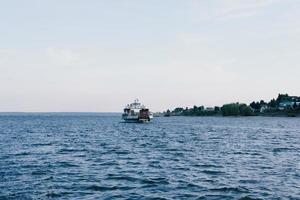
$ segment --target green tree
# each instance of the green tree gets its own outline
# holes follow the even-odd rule
[[[174,109],[174,113],[177,114],[181,113],[185,110],[183,108],[179,107]]]
[[[219,112],[220,111],[220,107],[216,106],[215,105],[214,110],[215,112]]]
[[[272,108],[276,108],[277,104],[276,100],[274,99],[273,99],[267,104]]]
[[[297,109],[297,106],[296,102],[294,102],[293,107],[293,109]]]
[[[254,113],[251,107],[246,105],[247,104],[241,104],[239,105],[240,115],[245,116],[250,116],[254,115]]]
[[[238,116],[240,114],[239,105],[238,103],[230,103],[232,104],[227,104],[223,105],[221,109],[223,117],[224,116]]]
[[[202,112],[204,110],[204,106],[199,106],[198,109],[199,112]]]
[[[266,102],[263,100],[262,99],[259,103],[260,107],[263,107],[261,106],[266,105]]]
[[[259,110],[261,107],[260,103],[258,102],[253,101],[250,105],[250,107],[256,110]]]
[[[280,102],[288,100],[289,96],[288,94],[279,94],[276,100],[276,106],[278,106]]]

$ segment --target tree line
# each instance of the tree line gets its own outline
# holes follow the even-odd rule
[[[185,107],[187,108],[178,107],[171,111],[167,110],[164,114],[166,116],[213,116],[250,116],[259,115],[263,112],[265,114],[274,115],[278,113],[285,113],[292,116],[295,115],[300,114],[300,97],[290,96],[287,94],[279,94],[277,98],[273,98],[268,102],[263,101],[265,100],[255,101],[252,102],[248,105],[244,103],[238,103],[240,102],[234,103],[224,104],[222,107],[216,106],[212,108],[206,108],[203,106],[196,106],[196,105],[191,108]],[[288,102],[288,106],[281,108],[280,105],[284,102]]]

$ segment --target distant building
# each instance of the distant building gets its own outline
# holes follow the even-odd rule
[[[278,108],[279,110],[283,110],[294,109],[300,105],[300,97],[296,96],[281,95],[281,97],[279,94],[278,100],[279,99],[280,103],[279,101]]]
[[[205,107],[205,111],[215,111],[215,108],[211,107],[207,107],[206,109]]]
[[[285,102],[280,102],[279,105],[278,109],[281,110],[292,109],[295,103],[296,102],[290,101],[283,101]]]
[[[260,109],[260,112],[262,113],[266,112],[264,111],[267,110],[269,108],[267,104],[263,105],[262,105]]]

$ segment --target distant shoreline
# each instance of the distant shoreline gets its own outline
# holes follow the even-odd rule
[[[258,117],[263,117],[261,118],[267,117],[272,118],[272,117],[289,118],[299,118],[300,116],[299,114],[295,116],[279,115],[258,115],[244,116],[240,115],[236,116],[231,116],[215,115],[203,115],[199,116],[185,115],[174,115],[169,117],[189,117],[193,118],[196,117],[194,118],[200,117],[198,118],[205,117],[212,117],[229,118],[243,118],[247,117],[245,118]],[[165,118],[169,118],[165,116],[155,116],[155,118],[162,118],[160,117]]]
[[[260,115],[244,116],[239,115],[237,116],[227,116],[217,115],[195,116],[189,116],[179,115],[175,115],[170,117],[187,117],[194,118],[209,117],[226,118],[247,118],[260,117],[264,118],[267,117],[271,118],[275,117],[284,118],[299,118],[300,116],[300,115],[297,115],[292,117],[284,115]],[[155,118],[167,118],[169,117],[163,116],[155,116]]]
[[[192,108],[187,107],[178,107],[173,110],[168,110],[161,113],[156,113],[156,115],[161,115],[166,117],[175,116],[260,116],[277,117],[275,116],[282,117],[300,117],[300,96],[290,96],[287,94],[279,94],[277,98],[273,98],[268,102],[261,100],[256,102],[254,101],[248,105],[244,103],[238,103],[240,102],[234,103],[224,104],[223,106],[205,107],[203,105],[199,106],[194,105]]]

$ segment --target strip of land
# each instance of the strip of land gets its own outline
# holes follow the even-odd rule
[[[248,105],[244,103],[233,103],[225,104],[222,106],[207,107],[201,106],[196,106],[196,105],[191,108],[185,107],[178,107],[172,110],[168,109],[169,110],[159,113],[155,113],[155,116],[163,116],[167,117],[174,116],[275,116],[300,117],[300,96],[290,96],[287,94],[279,94],[277,98],[273,98],[268,103],[263,100],[258,101],[254,101]]]

